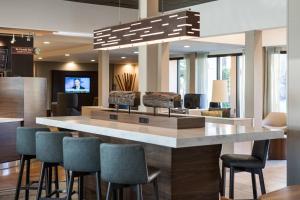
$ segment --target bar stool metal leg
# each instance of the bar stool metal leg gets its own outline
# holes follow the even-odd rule
[[[221,191],[220,192],[221,196],[225,196],[226,181],[226,169],[223,163],[222,165],[222,169],[221,184]]]
[[[141,185],[137,185],[137,200],[143,200],[142,190],[142,186]]]
[[[112,184],[110,183],[108,183],[108,187],[106,196],[106,200],[110,200],[111,199],[112,189]]]
[[[71,200],[71,197],[73,193],[73,186],[74,180],[74,176],[73,172],[70,172],[70,176],[69,183],[67,191],[67,198],[65,199],[70,200]]]
[[[44,162],[42,165],[42,166],[39,185],[38,188],[38,190],[36,198],[38,200],[42,197],[41,196],[43,186],[44,178],[45,178],[46,166]]]
[[[97,196],[97,200],[102,200],[101,184],[101,176],[99,172],[96,172],[96,176],[95,174],[96,178],[96,188],[97,186],[96,190]]]
[[[47,167],[48,171],[48,178],[47,176],[48,184],[47,182],[48,185],[47,190],[46,194],[47,193],[46,197],[50,197],[50,196],[52,192],[52,167]]]
[[[262,194],[266,194],[266,190],[265,187],[263,174],[261,169],[258,171],[260,183],[261,188],[261,192]]]
[[[58,170],[58,166],[55,166],[54,168],[55,180],[55,184],[56,198],[59,198],[59,179]]]
[[[123,200],[123,188],[119,188],[121,189],[118,189],[118,200]]]
[[[25,162],[24,155],[22,155],[21,158],[19,172],[17,185],[16,190],[15,196],[15,200],[18,200],[19,198],[20,191],[21,187],[22,179],[24,168]]]
[[[232,166],[230,169],[230,186],[229,197],[230,199],[234,199],[234,169]]]
[[[257,200],[255,199],[257,199],[257,191],[256,180],[255,173],[252,172],[251,175],[252,183],[253,195],[253,199]]]
[[[154,179],[153,182],[154,191],[155,197],[156,200],[159,200],[159,193],[157,179]]]
[[[29,200],[30,183],[30,159],[27,159],[26,162],[26,181],[25,196],[25,200]]]
[[[68,188],[69,178],[70,180],[69,171],[67,170],[65,170],[65,174],[66,184],[66,190]]]
[[[78,189],[79,200],[83,200],[84,189],[83,185],[84,187],[84,176],[80,175],[82,176],[79,176],[78,181],[79,182],[78,185],[79,186]]]

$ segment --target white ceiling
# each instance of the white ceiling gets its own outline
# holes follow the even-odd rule
[[[36,36],[34,45],[41,50],[39,55],[34,57],[37,61],[39,57],[43,57],[43,61],[53,61],[62,62],[73,61],[82,63],[91,62],[91,60],[97,60],[97,51],[93,50],[92,42],[92,38],[76,37],[60,36],[58,35],[49,34],[41,36]],[[170,49],[171,55],[178,54],[183,54],[195,52],[210,52],[228,50],[234,50],[243,48],[243,43],[242,45],[239,39],[240,36],[235,36],[231,36],[237,38],[236,42],[230,41],[234,39],[232,39],[227,41],[223,39],[218,41],[218,37],[214,40],[207,38],[202,41],[200,40],[179,41],[170,43]],[[115,63],[132,62],[137,62],[138,55],[134,53],[139,50],[136,48],[127,48],[125,49],[114,50],[110,51],[110,61]],[[65,54],[70,54],[70,56],[66,58]],[[44,44],[44,42],[50,42],[50,44]],[[184,46],[189,46],[189,48],[184,48]],[[126,57],[126,59],[121,59],[121,57]]]
[[[39,57],[43,57],[43,61],[48,61],[65,62],[72,61],[80,63],[89,63],[93,60],[97,60],[97,51],[93,50],[92,41],[93,39],[89,37],[73,37],[69,36],[53,35],[51,32],[36,34],[34,46],[41,50],[39,55],[34,57],[37,61]],[[238,34],[219,36],[200,38],[184,41],[178,41],[170,43],[170,52],[171,56],[196,52],[235,52],[240,51],[244,48],[245,40],[245,34],[243,33]],[[264,46],[285,45],[286,43],[286,31],[285,27],[280,29],[271,29],[263,31],[263,42]],[[139,50],[136,48],[127,48],[110,51],[110,61],[113,63],[120,63],[137,62],[138,54],[133,53]],[[70,56],[66,58],[65,54],[70,54]],[[50,42],[50,44],[44,44],[44,42]],[[126,57],[126,59],[121,59],[121,57]],[[189,46],[189,48],[185,48],[184,46]]]

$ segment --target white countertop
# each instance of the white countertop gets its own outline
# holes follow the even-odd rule
[[[0,123],[16,122],[21,122],[25,120],[22,118],[1,118],[0,116]]]
[[[176,148],[199,146],[228,143],[249,141],[281,138],[285,137],[283,131],[277,130],[271,130],[263,128],[258,128],[239,126],[235,126],[223,124],[206,123],[206,128],[184,129],[179,130],[132,124],[92,119],[82,116],[70,116],[68,117],[40,117],[36,118],[36,123],[38,124],[62,128],[106,136],[129,140],[152,144],[169,147]]]

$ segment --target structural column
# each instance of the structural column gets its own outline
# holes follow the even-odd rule
[[[191,93],[196,93],[196,53],[191,53],[193,54],[188,54],[186,58],[187,60],[187,68],[189,72],[188,75],[188,92]]]
[[[254,126],[261,126],[262,122],[263,112],[263,74],[264,70],[263,69],[263,58],[262,35],[262,31],[250,31],[246,33],[245,57],[245,117],[254,118]]]
[[[300,0],[288,0],[288,15],[287,19],[288,23],[288,114],[288,120],[287,149],[287,184],[289,185],[300,184],[300,157],[299,159],[300,151],[300,94],[299,90],[300,82],[300,36],[300,11],[299,13],[300,5]]]
[[[109,51],[105,51],[102,50],[98,51],[98,104],[99,106],[108,107],[109,105],[108,101],[109,93]]]
[[[231,61],[230,78],[230,100],[231,114],[232,116],[236,116],[237,103],[236,98],[237,100],[237,74],[237,58],[235,57],[231,57]]]
[[[147,91],[169,91],[169,43],[163,43],[161,44],[155,44],[147,45],[139,47],[139,90],[142,95]],[[159,0],[139,0],[140,10],[140,17],[143,18],[151,17],[160,15],[159,10]],[[140,106],[141,111],[146,109],[142,106]]]

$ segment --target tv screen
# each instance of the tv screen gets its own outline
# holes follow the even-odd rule
[[[90,77],[65,77],[65,93],[90,93]]]

